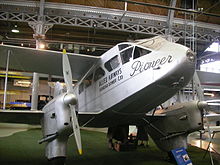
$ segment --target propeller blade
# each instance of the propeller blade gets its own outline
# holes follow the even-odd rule
[[[195,72],[193,78],[195,84],[195,88],[197,92],[198,97],[200,101],[204,101],[204,92],[202,88],[201,89],[201,84],[200,80],[196,71]]]
[[[82,155],[82,148],[81,139],[80,130],[76,114],[74,105],[70,105],[71,112],[72,124],[74,134],[77,146],[79,154]]]
[[[76,99],[73,91],[72,80],[72,74],[70,65],[68,57],[64,48],[63,51],[63,72],[64,80],[66,84],[67,90],[67,94],[64,100],[65,103],[70,106],[71,119],[73,130],[73,131],[75,138],[79,154],[82,155],[82,148],[81,139],[80,130],[77,118],[75,109]]]
[[[73,93],[72,80],[72,74],[69,61],[68,57],[66,53],[66,51],[67,50],[63,49],[63,59],[62,57],[63,61],[63,72],[64,80],[66,84],[68,94],[69,93]]]

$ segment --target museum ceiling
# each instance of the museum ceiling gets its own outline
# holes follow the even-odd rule
[[[107,49],[120,42],[133,40],[143,38],[148,38],[154,35],[143,33],[136,33],[127,31],[113,30],[108,30],[100,28],[94,27],[82,27],[74,26],[58,25],[56,24],[51,28],[47,31],[45,38],[47,45],[47,49],[60,50],[60,43],[67,44],[73,44],[73,46],[78,44],[80,47],[81,53],[99,55],[107,50]],[[27,22],[15,21],[4,21],[0,20],[0,41],[7,44],[11,44],[31,47],[35,47],[35,39],[33,39],[33,31]],[[81,5],[88,6],[105,8],[110,9],[115,9],[124,10],[126,3],[112,0],[45,0],[46,2],[59,3],[62,7],[63,3],[68,4]],[[127,11],[150,14],[154,14],[159,15],[163,17],[168,15],[168,11],[167,9],[143,5],[137,5],[128,3],[127,7]],[[197,0],[196,9],[208,13],[216,14],[220,15],[220,0]],[[206,15],[196,14],[195,16],[195,20],[198,21],[220,25],[220,18]],[[161,5],[170,6],[170,1],[168,0],[135,0],[139,2],[157,4]],[[191,8],[191,1],[185,0],[177,0],[176,7],[181,8]],[[185,13],[180,11],[175,11],[175,18],[183,18],[187,17]],[[19,28],[20,33],[13,33],[11,30],[15,27]],[[202,43],[201,51],[205,49],[203,48],[207,46],[211,43]],[[200,45],[199,41],[197,45]],[[40,2],[36,0],[35,2]]]

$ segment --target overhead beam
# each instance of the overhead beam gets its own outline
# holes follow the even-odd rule
[[[169,9],[168,13],[167,24],[168,27],[167,32],[167,39],[170,41],[172,41],[172,29],[174,17],[174,12],[176,11],[172,10]],[[170,0],[170,5],[171,7],[175,7],[176,5],[177,0]]]
[[[150,14],[127,11],[123,18],[121,19],[123,15],[124,11],[120,10],[95,7],[90,7],[77,5],[73,5],[60,3],[53,3],[45,2],[45,15],[45,22],[49,24],[71,26],[79,27],[96,28],[106,30],[122,31],[131,33],[135,33],[151,35],[166,35],[167,23],[167,16],[156,15]],[[7,21],[32,22],[37,22],[39,6],[36,1],[17,1],[19,2],[5,1],[4,0],[0,2],[0,20]],[[213,24],[201,22],[196,22],[196,30],[195,34],[198,41],[205,42],[212,42],[220,37],[220,25]],[[178,38],[191,37],[190,25],[185,26],[185,22],[183,19],[175,18],[173,21],[173,25],[172,36]]]
[[[209,16],[214,17],[220,17],[220,15],[217,14],[204,12],[195,10],[186,9],[180,8],[169,6],[162,5],[158,4],[154,4],[150,3],[140,2],[128,0],[117,0],[115,1],[125,2],[138,5],[148,6],[160,8],[172,10],[185,12],[188,13],[197,14]]]

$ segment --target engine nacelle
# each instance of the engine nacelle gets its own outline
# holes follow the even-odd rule
[[[67,143],[69,137],[72,132],[72,127],[70,113],[71,113],[69,107],[64,103],[64,99],[66,95],[67,94],[63,94],[58,96],[49,102],[43,109],[44,113],[44,117],[42,122],[43,134],[44,138],[43,138],[42,142],[47,142],[46,147],[46,156],[49,160],[58,157],[66,157],[66,153]]]
[[[192,101],[194,102],[180,103],[169,107],[161,113],[159,114],[164,114],[166,115],[162,117],[158,117],[158,120],[156,120],[147,125],[148,132],[149,134],[157,145],[161,150],[169,152],[173,149],[183,147],[187,148],[187,135],[192,132],[203,129],[202,120],[202,115],[201,111],[203,107],[203,103],[202,105],[201,102]]]

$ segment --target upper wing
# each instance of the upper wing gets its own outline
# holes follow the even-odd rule
[[[6,65],[7,56],[9,49],[10,51],[9,64],[9,68],[21,71],[32,72],[44,73],[52,75],[58,75],[62,76],[63,75],[62,68],[62,52],[53,51],[47,50],[37,50],[37,49],[21,47],[5,45],[0,45],[0,67],[5,69]],[[69,58],[70,64],[72,69],[73,79],[78,79],[82,77],[92,66],[100,57],[90,56],[86,55],[82,55],[70,53],[67,53]]]

